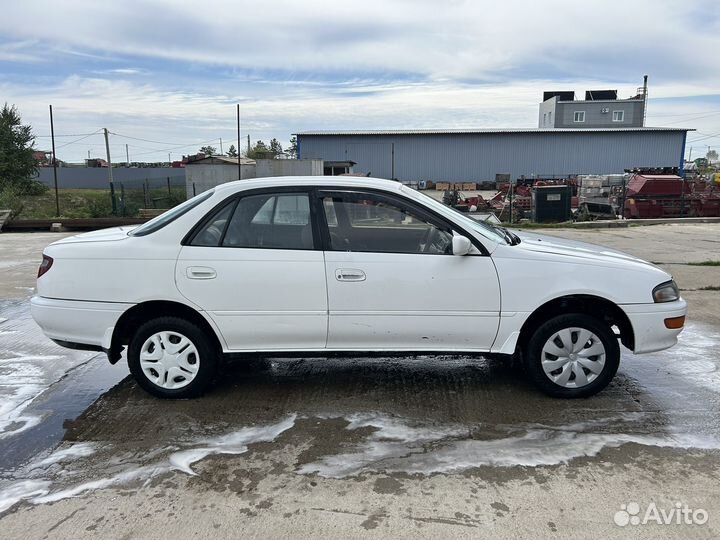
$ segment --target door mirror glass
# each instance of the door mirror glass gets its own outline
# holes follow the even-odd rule
[[[472,248],[472,244],[470,240],[466,237],[461,235],[456,234],[453,236],[452,243],[453,255],[462,256],[466,255],[470,252]]]

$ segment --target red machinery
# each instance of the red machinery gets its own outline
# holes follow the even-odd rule
[[[471,208],[475,207],[475,211],[486,211],[492,208],[489,202],[484,200],[484,198],[480,195],[466,197],[462,192],[455,190],[446,190],[443,196],[443,203],[456,209],[462,212],[469,212]]]
[[[674,174],[660,174],[636,173],[630,179],[626,187],[625,216],[629,218],[701,217],[720,216],[720,192],[716,186],[702,181],[689,182]]]

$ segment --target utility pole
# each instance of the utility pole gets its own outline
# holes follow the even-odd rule
[[[126,167],[128,167],[130,166],[129,153],[128,144],[125,144],[126,150]]]
[[[511,181],[509,187],[510,210],[510,214],[509,219],[510,224],[513,224],[513,212],[514,187],[514,183],[511,178]]]
[[[56,204],[56,217],[60,217],[59,200],[58,184],[57,175],[57,163],[55,150],[54,127],[53,116],[53,112],[52,105],[49,105],[50,119],[51,134],[52,148],[52,159],[54,180],[54,184]]]
[[[238,149],[238,179],[240,180],[242,179],[241,160],[240,143],[241,139],[240,132],[240,107],[238,103],[236,106],[237,131]]]
[[[220,154],[223,155],[224,155],[223,146],[222,137],[220,137],[219,140],[220,150]]]
[[[643,121],[642,126],[645,127],[646,122],[646,118],[648,98],[648,75],[644,75],[643,82],[643,98],[644,102],[643,107]]]
[[[248,132],[247,139],[247,150],[248,154],[250,153],[251,149],[250,135]]]
[[[112,213],[114,215],[116,215],[117,208],[114,193],[114,189],[111,158],[109,146],[109,136],[107,128],[103,128],[106,150],[106,157],[108,168],[108,176],[111,195]]]
[[[88,162],[91,158],[91,152],[88,148],[88,153],[87,151],[88,157]]]
[[[395,154],[394,143],[391,143],[391,180],[395,180]]]
[[[168,162],[170,166],[172,163],[171,157],[171,153],[168,153]]]

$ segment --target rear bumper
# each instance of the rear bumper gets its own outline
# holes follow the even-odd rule
[[[114,328],[121,315],[134,304],[93,302],[51,299],[38,296],[34,296],[31,300],[31,314],[46,336],[62,345],[68,344],[72,348],[82,347],[88,350],[104,350],[109,349]]]
[[[620,306],[627,315],[632,325],[635,339],[634,353],[638,354],[654,352],[669,348],[676,344],[682,328],[670,329],[665,326],[665,319],[685,316],[687,312],[687,303],[681,299],[674,302],[651,304],[636,304]]]

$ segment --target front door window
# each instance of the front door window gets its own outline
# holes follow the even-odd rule
[[[329,232],[331,250],[338,251],[419,254],[452,254],[452,231],[448,228],[436,223],[422,212],[386,197],[369,194],[348,193],[323,197],[323,207]]]

